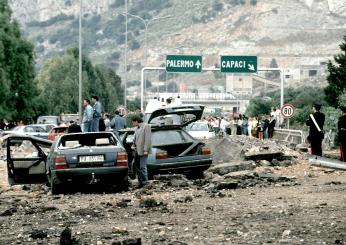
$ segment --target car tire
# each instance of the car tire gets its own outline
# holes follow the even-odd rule
[[[61,185],[57,184],[54,184],[52,181],[51,183],[51,191],[52,195],[56,195],[61,194],[62,190]]]
[[[120,182],[116,183],[116,187],[117,191],[121,191],[119,192],[125,191],[125,192],[129,190],[129,183],[128,176],[125,177],[127,178],[125,178]]]
[[[204,171],[194,171],[196,172],[191,172],[186,175],[187,178],[190,179],[204,179]]]

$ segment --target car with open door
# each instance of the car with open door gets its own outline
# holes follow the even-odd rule
[[[200,105],[184,105],[180,106],[162,108],[154,111],[149,115],[147,115],[146,122],[151,125],[152,133],[152,152],[148,158],[148,177],[152,179],[154,175],[168,173],[182,173],[195,178],[203,177],[203,172],[211,166],[212,162],[212,157],[210,148],[204,143],[195,139],[184,130],[185,126],[200,119],[203,113],[204,106]],[[120,138],[129,156],[129,163],[132,163],[132,152],[131,148],[134,138],[134,129],[119,130]]]
[[[48,182],[51,188],[52,194],[57,194],[62,192],[77,184],[83,184],[102,183],[114,186],[121,190],[128,190],[128,159],[126,151],[116,136],[111,132],[91,132],[89,133],[75,133],[62,135],[54,141],[44,140],[36,137],[28,136],[11,136],[7,138],[7,155],[8,177],[10,184],[43,183]]]

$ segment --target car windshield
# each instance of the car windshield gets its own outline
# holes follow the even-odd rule
[[[194,141],[192,137],[185,132],[181,130],[165,130],[163,131],[157,131],[152,133],[152,144],[156,146],[161,145],[169,145],[186,143],[190,143]]]
[[[192,124],[189,128],[188,131],[209,131],[208,125],[203,123],[196,123]]]
[[[12,129],[10,130],[13,131],[18,131],[22,128],[19,126],[17,126]]]
[[[82,134],[77,133],[79,134],[69,134],[62,136],[59,143],[58,148],[73,148],[87,146],[112,146],[117,145],[117,141],[115,137],[110,133]]]

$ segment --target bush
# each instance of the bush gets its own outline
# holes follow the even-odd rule
[[[62,21],[73,20],[74,18],[74,16],[72,15],[61,14],[42,22],[36,21],[32,21],[28,23],[27,24],[28,27],[47,27],[53,25],[58,22]]]
[[[124,5],[125,4],[125,0],[115,0],[114,3],[113,3],[109,6],[112,8],[116,8]]]
[[[132,40],[129,45],[129,46],[131,50],[135,50],[140,48],[140,43],[136,40]]]

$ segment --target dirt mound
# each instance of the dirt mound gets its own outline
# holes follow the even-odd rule
[[[243,136],[229,136],[221,139],[215,140],[208,142],[213,150],[213,164],[218,164],[238,160],[243,160],[247,159],[256,160],[268,160],[279,159],[283,160],[292,158],[296,158],[302,156],[301,153],[289,148],[286,144],[270,140],[260,140],[253,137]]]

